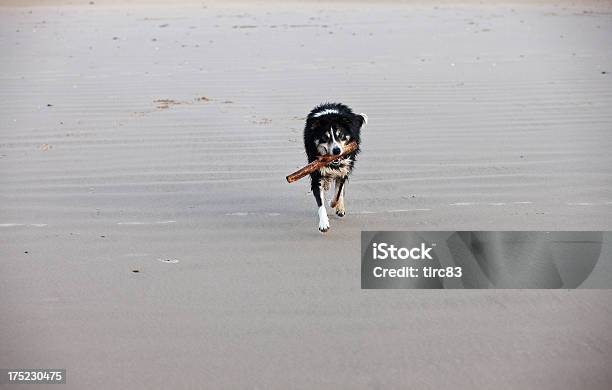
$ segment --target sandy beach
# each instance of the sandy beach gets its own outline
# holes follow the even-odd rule
[[[0,291],[0,368],[67,368],[67,389],[164,389],[168,388],[329,389],[609,389],[612,385],[612,290],[381,291],[360,290],[360,231],[365,230],[612,230],[612,4],[608,2],[394,2],[173,2],[95,1],[0,2]],[[302,135],[305,116],[314,105],[326,101],[341,101],[368,115],[360,159],[347,190],[347,217],[330,217],[331,229],[325,236],[318,232],[316,208],[306,180],[287,185],[285,176],[305,164]]]

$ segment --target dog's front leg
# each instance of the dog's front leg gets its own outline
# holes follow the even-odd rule
[[[344,177],[335,179],[335,195],[332,201],[331,207],[335,207],[336,213],[339,217],[343,217],[346,213],[344,201],[344,188],[346,177]]]
[[[324,189],[322,181],[320,175],[313,175],[311,178],[311,188],[314,196],[317,203],[318,209],[319,224],[318,227],[320,232],[324,233],[329,230],[329,221],[326,210],[324,200]]]

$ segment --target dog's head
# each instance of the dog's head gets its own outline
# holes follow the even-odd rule
[[[364,114],[355,114],[347,107],[343,105],[334,105],[333,108],[317,107],[308,115],[306,126],[306,130],[310,137],[311,141],[316,149],[316,154],[320,156],[325,155],[339,155],[343,153],[347,145],[352,141],[360,142],[360,130],[367,121],[367,116]]]

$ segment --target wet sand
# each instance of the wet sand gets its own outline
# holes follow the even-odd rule
[[[612,382],[612,292],[605,290],[555,291],[362,291],[359,287],[360,230],[547,230],[608,230],[612,228],[612,8],[609,2],[464,3],[341,3],[334,6],[305,2],[241,4],[183,2],[181,7],[135,2],[3,2],[0,8],[0,246],[0,367],[68,368],[68,388],[322,388],[609,389]],[[300,139],[305,115],[315,105],[325,100],[342,101],[370,117],[363,134],[363,151],[347,191],[347,217],[330,217],[331,229],[325,236],[318,233],[315,203],[305,180],[289,185],[283,178],[306,162]]]

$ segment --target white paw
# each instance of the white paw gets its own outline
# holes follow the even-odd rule
[[[330,226],[329,224],[329,220],[324,206],[321,206],[318,211],[319,219],[319,231],[323,233],[327,232],[328,231]]]

